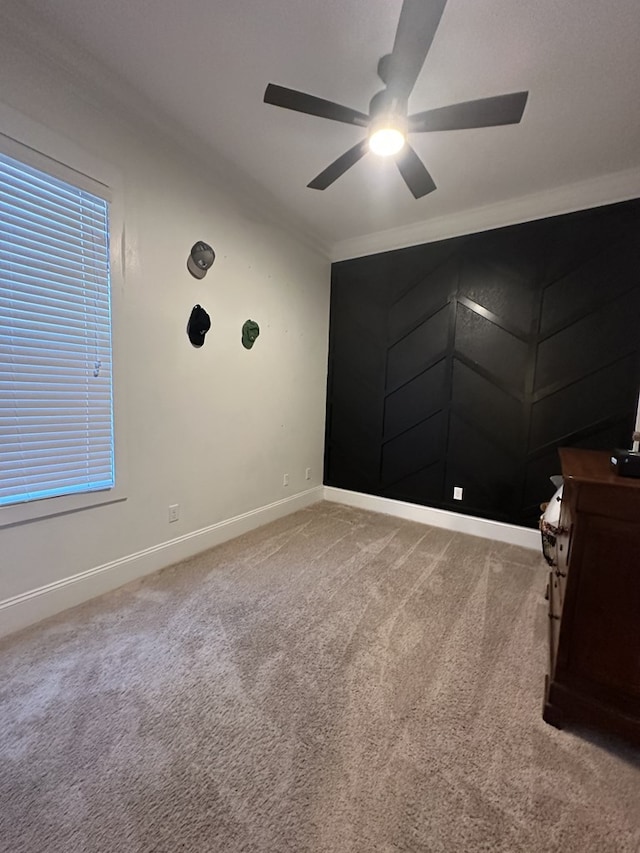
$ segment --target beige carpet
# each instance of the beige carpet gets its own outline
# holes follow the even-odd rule
[[[546,658],[545,564],[534,552],[323,502],[0,642],[0,849],[5,853],[123,853],[188,851],[192,853],[404,853],[477,851],[599,853],[640,850],[640,752],[583,732],[559,732],[543,723],[540,715]]]

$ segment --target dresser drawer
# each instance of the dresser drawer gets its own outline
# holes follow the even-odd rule
[[[547,586],[549,607],[548,610],[549,634],[550,670],[549,675],[553,679],[557,656],[560,624],[562,605],[559,595],[557,580],[554,571],[549,572],[548,588]]]

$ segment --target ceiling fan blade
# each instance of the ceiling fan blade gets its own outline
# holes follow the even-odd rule
[[[528,92],[518,92],[509,94],[469,101],[430,110],[409,116],[408,132],[424,132],[474,128],[514,124],[520,122],[528,97]]]
[[[314,189],[323,190],[329,186],[364,156],[368,150],[368,139],[364,139],[351,148],[332,163],[311,181],[307,186]]]
[[[406,100],[414,86],[433,40],[446,4],[446,0],[404,0],[400,15],[393,48],[386,75],[387,83],[387,90],[394,99]]]
[[[319,98],[308,94],[270,83],[265,90],[264,102],[284,108],[336,121],[363,127],[367,127],[369,123],[368,115],[336,103]]]
[[[406,142],[396,159],[396,163],[401,174],[410,190],[416,199],[420,198],[436,189],[436,184],[424,165],[412,147]]]

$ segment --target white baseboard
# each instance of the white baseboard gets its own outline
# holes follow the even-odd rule
[[[333,487],[324,486],[324,499],[413,521],[471,535],[517,545],[541,552],[541,544],[540,533],[535,530],[514,525],[424,506],[398,500],[365,494]]]
[[[0,636],[11,633],[151,573],[192,556],[323,499],[451,530],[533,549],[540,550],[540,534],[535,530],[396,500],[330,487],[319,486],[149,548],[4,600],[0,602]]]
[[[323,499],[323,486],[318,486],[306,491],[148,548],[141,551],[0,601],[0,636],[11,633],[150,573],[157,571],[319,501]]]

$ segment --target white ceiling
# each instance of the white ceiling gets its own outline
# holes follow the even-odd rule
[[[265,105],[261,99],[268,81],[297,89],[367,112],[369,99],[382,87],[375,70],[379,57],[392,48],[402,0],[159,0],[31,0],[30,5],[57,33],[76,42],[150,100],[157,108],[262,185],[317,242],[331,246],[382,230],[407,228],[426,220],[453,217],[468,209],[494,204],[640,166],[640,0],[449,0],[432,46],[410,99],[410,113],[465,100],[522,90],[531,92],[522,122],[514,126],[414,135],[411,140],[439,188],[420,200],[414,200],[393,164],[369,154],[323,193],[305,187],[312,178],[364,135],[362,129]]]

